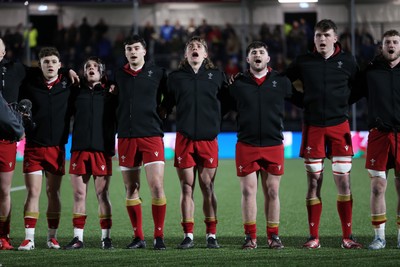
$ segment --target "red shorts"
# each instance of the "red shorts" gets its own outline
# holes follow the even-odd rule
[[[369,131],[366,160],[365,168],[378,171],[385,171],[394,167],[396,171],[400,171],[400,133],[397,134],[397,159],[395,159],[395,153],[396,145],[395,134],[392,132],[383,132],[376,129],[373,129]]]
[[[325,127],[311,126],[304,126],[302,136],[302,142],[300,152],[300,157],[307,158],[322,159],[326,157],[330,158],[333,156],[353,156],[353,152],[351,135],[348,120],[338,125]]]
[[[160,161],[164,162],[164,145],[162,137],[155,137],[129,138],[118,138],[118,148],[119,166],[127,167],[129,168],[141,166],[144,162],[144,164],[152,162]]]
[[[178,132],[177,132],[176,136],[175,153],[175,159],[174,166],[181,169],[188,168],[196,166],[201,166],[207,168],[218,168],[218,144],[217,139],[211,140],[213,141],[199,140],[195,141],[187,138]]]
[[[262,170],[269,173],[273,175],[284,175],[284,145],[261,147],[254,146],[240,142],[236,143],[236,160],[237,176],[242,177],[250,174],[256,171]]]
[[[112,176],[112,157],[105,154],[104,152],[99,152],[75,151],[73,151],[71,156],[69,174],[82,175],[88,174],[86,175],[101,176]]]
[[[0,140],[0,172],[10,172],[14,170],[15,169],[16,157],[16,152],[17,144],[16,142],[12,142],[5,140]]]
[[[46,147],[42,147],[30,146],[26,143],[24,152],[23,169],[23,173],[29,173],[38,171],[42,170],[47,171],[55,175],[59,175],[61,176],[65,174],[65,148],[58,146]]]

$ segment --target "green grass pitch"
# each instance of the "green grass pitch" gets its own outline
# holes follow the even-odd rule
[[[151,200],[144,173],[142,173],[141,195],[143,202],[143,212],[144,230],[148,246],[146,250],[128,250],[124,248],[131,241],[132,231],[125,207],[125,195],[123,181],[116,161],[114,163],[114,174],[110,188],[110,195],[113,207],[113,226],[111,235],[115,249],[110,251],[100,250],[100,239],[101,235],[97,209],[97,202],[91,182],[87,203],[87,221],[84,234],[85,248],[77,251],[51,250],[46,248],[47,225],[45,215],[47,202],[44,185],[40,205],[41,214],[37,225],[35,241],[36,249],[28,252],[12,251],[0,251],[0,267],[15,266],[153,266],[310,266],[400,266],[399,251],[396,247],[397,241],[396,210],[397,197],[394,189],[393,172],[390,173],[387,192],[387,212],[388,220],[386,225],[387,247],[382,251],[356,250],[344,250],[340,248],[341,228],[336,208],[336,191],[333,181],[329,161],[326,161],[324,184],[322,190],[323,210],[320,228],[321,250],[307,250],[300,248],[308,235],[307,216],[305,204],[306,178],[302,159],[286,160],[285,173],[282,179],[280,193],[281,207],[280,236],[286,248],[279,251],[267,249],[265,232],[266,222],[263,210],[263,200],[261,188],[258,193],[258,249],[251,251],[240,250],[244,239],[240,204],[241,194],[233,160],[221,160],[217,175],[215,188],[218,200],[218,218],[217,237],[222,248],[218,250],[205,249],[205,232],[204,217],[202,213],[202,197],[197,183],[195,195],[196,208],[195,215],[195,249],[184,251],[176,249],[177,244],[181,242],[183,235],[180,220],[179,198],[180,190],[176,172],[171,161],[166,161],[165,176],[165,188],[167,199],[167,212],[165,230],[166,251],[153,251],[152,246],[153,224],[151,214]],[[354,159],[352,173],[352,186],[354,202],[353,209],[353,231],[358,240],[367,246],[374,236],[370,221],[369,199],[370,195],[370,182],[364,166],[364,159]],[[63,179],[61,194],[62,200],[62,216],[57,239],[64,246],[73,238],[72,215],[73,196],[68,174]],[[12,243],[16,248],[24,238],[23,207],[26,194],[25,190],[12,192],[12,220],[11,233]],[[13,181],[13,188],[24,185],[20,162]]]

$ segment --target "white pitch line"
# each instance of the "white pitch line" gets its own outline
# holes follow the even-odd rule
[[[18,191],[26,189],[26,187],[24,186],[20,186],[16,187],[11,188],[10,192],[11,190],[11,192]]]

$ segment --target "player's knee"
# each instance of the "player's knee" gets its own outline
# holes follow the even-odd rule
[[[332,159],[332,170],[334,174],[341,175],[350,173],[352,165],[352,161],[351,157],[335,157],[335,155]]]
[[[368,169],[369,176],[372,178],[376,178],[374,177],[379,178],[385,179],[387,178],[386,176],[386,172],[384,171],[380,171]]]
[[[305,159],[304,161],[304,165],[307,172],[313,174],[318,174],[322,173],[324,168],[323,159]]]

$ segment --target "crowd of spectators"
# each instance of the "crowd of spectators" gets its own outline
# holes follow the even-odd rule
[[[145,22],[143,26],[139,27],[139,34],[143,36],[148,45],[147,60],[153,60],[159,65],[170,71],[178,67],[186,41],[193,35],[199,35],[208,42],[210,56],[217,65],[229,76],[242,71],[242,53],[240,31],[233,25],[227,22],[224,26],[210,25],[205,18],[197,25],[193,19],[184,27],[179,20],[172,22],[167,19],[160,27],[154,26],[150,21]],[[125,58],[123,50],[124,39],[129,35],[134,33],[134,29],[123,29],[111,31],[104,19],[100,19],[96,24],[90,25],[87,18],[83,17],[80,24],[72,23],[69,27],[59,26],[50,43],[59,49],[64,66],[72,68],[80,72],[83,61],[90,56],[96,55],[103,59],[107,67],[108,75],[112,78],[114,69],[125,64]],[[265,23],[259,26],[255,35],[250,37],[254,40],[261,40],[267,44],[271,58],[270,66],[279,71],[284,71],[287,65],[295,56],[313,48],[313,28],[304,18],[286,25],[269,25]],[[25,33],[21,23],[15,27],[14,31],[7,29],[1,34],[7,48],[7,57],[19,61],[24,61],[26,52],[24,39]],[[372,35],[363,26],[356,34],[356,57],[361,67],[365,66],[375,55],[378,47]],[[301,111],[287,103],[285,118],[286,122],[285,126],[286,130],[301,130]],[[338,36],[344,50],[351,50],[351,40],[349,31],[346,29]],[[360,122],[358,130],[362,130],[366,113],[362,102],[357,109],[357,118]],[[235,126],[231,116],[227,116],[223,128],[228,131],[233,130]]]

